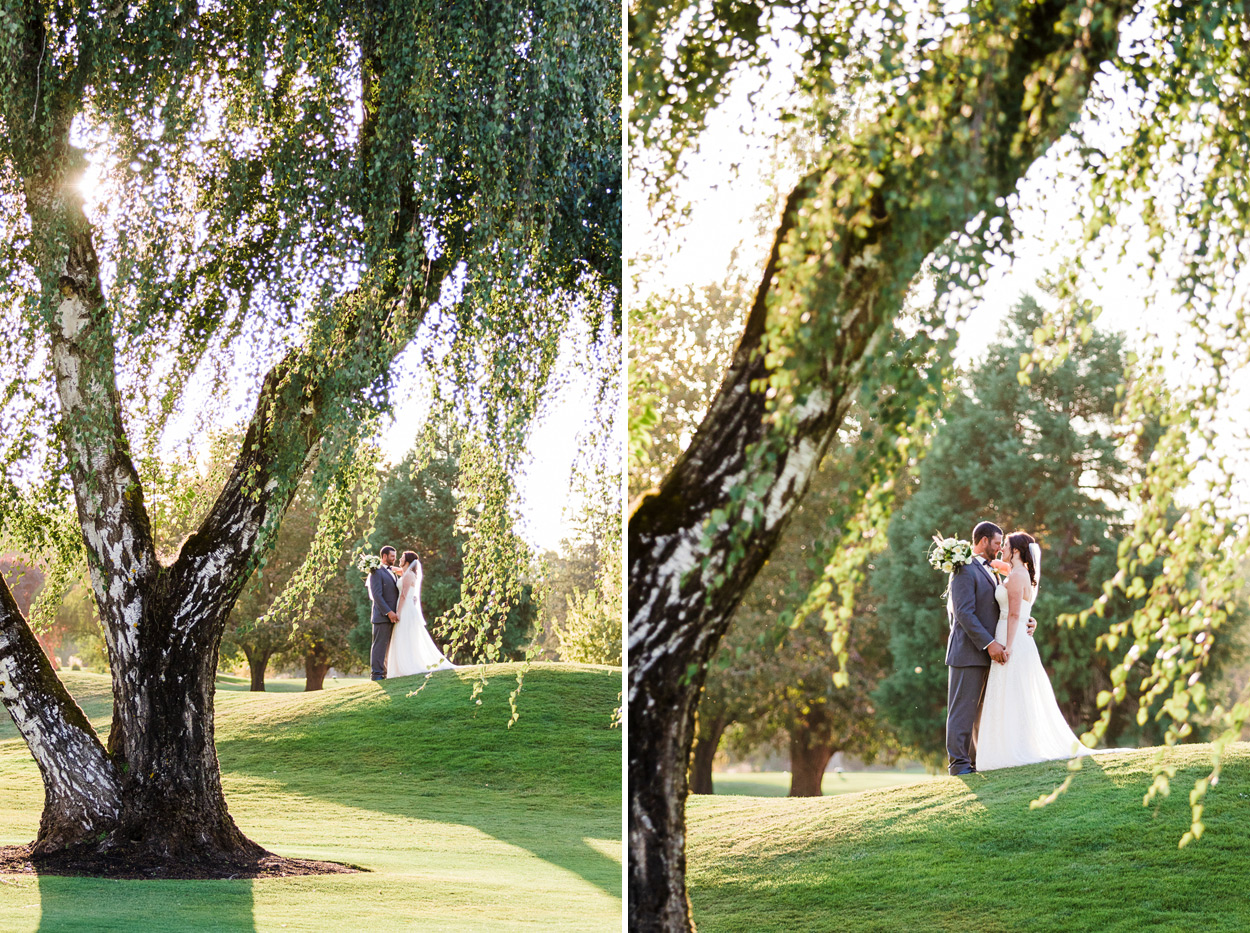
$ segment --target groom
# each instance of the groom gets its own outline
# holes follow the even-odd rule
[[[378,554],[382,565],[373,570],[368,577],[367,587],[372,605],[371,680],[380,681],[386,678],[385,662],[394,624],[399,620],[396,611],[399,593],[397,582],[391,568],[396,559],[396,550],[389,545],[383,547]]]
[[[975,526],[972,537],[972,558],[968,563],[957,566],[953,572],[950,585],[950,629],[946,658],[949,670],[946,739],[949,762],[948,770],[951,775],[975,774],[973,733],[983,698],[991,662],[1006,663],[1009,653],[994,637],[1000,613],[995,596],[997,581],[988,562],[1000,553],[1003,541],[1003,530],[993,522],[983,521]],[[1031,636],[1036,623],[1030,618],[1026,632]]]

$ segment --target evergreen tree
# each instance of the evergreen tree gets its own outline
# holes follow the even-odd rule
[[[978,520],[993,520],[1007,532],[1026,530],[1041,543],[1043,584],[1033,614],[1039,623],[1035,638],[1063,714],[1077,731],[1097,717],[1096,694],[1110,686],[1111,653],[1095,648],[1096,637],[1129,611],[1124,600],[1112,602],[1103,620],[1093,616],[1085,627],[1059,624],[1060,614],[1080,612],[1098,595],[1100,582],[1115,574],[1116,549],[1125,528],[1122,509],[1125,493],[1149,448],[1149,437],[1134,450],[1109,431],[1126,365],[1122,337],[1096,332],[1051,373],[1039,372],[1024,386],[1018,376],[1020,355],[1031,351],[1033,330],[1043,324],[1043,310],[1027,295],[1016,305],[984,362],[966,375],[936,433],[931,452],[903,482],[909,496],[890,521],[888,551],[876,562],[872,582],[889,635],[895,668],[876,693],[882,712],[898,730],[901,739],[934,762],[943,756],[947,675],[944,660],[948,626],[943,591],[948,581],[927,564],[927,550],[933,534],[968,538]],[[1109,738],[1121,743],[1139,739],[1131,704],[1115,717]]]

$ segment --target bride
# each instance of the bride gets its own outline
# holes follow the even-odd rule
[[[1008,536],[1005,542],[1010,571],[994,592],[1001,611],[994,639],[1007,647],[1008,661],[991,664],[976,736],[977,771],[985,771],[1091,753],[1078,739],[1061,714],[1034,639],[1023,634],[1020,620],[1027,620],[1038,593],[1040,547],[1029,533],[1017,532]]]
[[[397,605],[398,618],[387,652],[385,666],[387,679],[456,667],[439,650],[427,629],[420,602],[422,567],[416,553],[410,550],[404,552],[398,565],[401,571],[399,597]]]

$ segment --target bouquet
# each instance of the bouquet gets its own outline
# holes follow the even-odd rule
[[[929,562],[936,570],[947,573],[952,573],[957,567],[970,561],[972,557],[972,546],[967,540],[951,538],[945,538],[935,535],[928,556]]]
[[[935,534],[928,556],[930,564],[938,571],[950,574],[958,567],[968,563],[972,558],[972,545],[965,539],[945,538]],[[1010,571],[1011,565],[1000,559],[988,560],[989,568],[999,574],[1005,575]],[[944,598],[949,596],[949,584],[943,595]]]
[[[355,567],[367,578],[373,571],[382,565],[380,557],[375,554],[367,552],[362,552],[355,558]]]

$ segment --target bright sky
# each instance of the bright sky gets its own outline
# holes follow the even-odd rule
[[[583,504],[581,498],[570,489],[574,466],[589,429],[590,401],[595,390],[594,377],[585,364],[587,332],[583,326],[564,339],[549,395],[531,430],[525,462],[515,479],[520,501],[520,535],[539,550],[558,550],[561,539],[572,535],[570,521]],[[397,406],[396,418],[382,433],[380,441],[387,463],[398,463],[406,455],[425,422],[430,394],[428,376],[399,360],[400,376],[393,397],[410,401]]]

